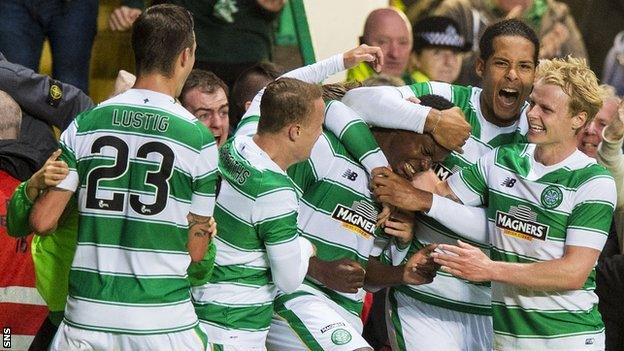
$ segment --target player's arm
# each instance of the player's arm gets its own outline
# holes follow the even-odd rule
[[[29,218],[33,203],[38,197],[40,193],[50,187],[58,185],[68,174],[68,168],[64,161],[56,161],[57,157],[60,155],[61,151],[57,149],[48,159],[42,168],[38,171],[27,181],[20,184],[12,195],[7,211],[7,231],[9,235],[17,237],[27,235],[32,232],[32,228],[30,227]]]
[[[594,266],[600,253],[599,249],[577,246],[566,245],[563,257],[559,259],[532,263],[514,263],[493,261],[478,248],[466,243],[459,241],[457,246],[441,244],[439,248],[448,253],[433,253],[434,261],[441,265],[443,270],[460,278],[476,282],[495,281],[529,289],[544,291],[560,291],[581,289]]]
[[[384,264],[376,257],[369,257],[365,280],[365,285],[368,290],[375,291],[382,288],[408,284],[409,285],[420,285],[432,282],[439,267],[430,255],[437,246],[436,244],[429,244],[416,252],[403,264],[396,266]]]
[[[286,187],[276,189],[268,189],[259,194],[255,201],[252,211],[252,221],[260,237],[265,245],[271,271],[272,278],[276,286],[282,291],[287,293],[292,292],[302,283],[308,270],[309,258],[315,255],[315,250],[312,244],[306,239],[298,235],[297,229],[298,200],[295,191]]]
[[[56,228],[60,217],[74,192],[63,189],[55,188],[51,188],[46,193],[39,197],[33,206],[30,216],[30,222],[31,226],[36,233],[42,235],[46,235],[52,233]]]
[[[462,152],[461,147],[469,137],[471,129],[460,109],[456,107],[442,111],[414,103],[407,99],[413,98],[414,94],[409,86],[398,87],[364,87],[350,90],[344,97],[342,101],[361,115],[366,122],[379,127],[408,130],[421,134],[428,133],[441,145],[450,150]]]
[[[216,221],[212,218],[215,205],[217,181],[218,181],[218,153],[215,139],[205,126],[204,126],[197,120],[196,125],[197,131],[201,134],[203,142],[202,148],[195,162],[195,166],[192,171],[193,180],[192,183],[192,194],[190,210],[187,216],[188,224],[188,237],[187,248],[193,262],[198,262],[203,259],[211,240],[217,233]]]

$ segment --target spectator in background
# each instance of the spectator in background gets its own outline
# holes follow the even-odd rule
[[[199,69],[193,69],[186,81],[182,89],[180,96],[180,100],[183,106],[207,127],[211,130],[218,146],[222,146],[227,139],[229,134],[229,122],[228,87],[221,79],[211,72]]]
[[[38,1],[14,0],[0,1],[0,51],[4,53],[9,61],[20,64],[33,70],[38,71],[43,44],[45,39],[49,39],[53,61],[52,76],[56,79],[72,84],[88,94],[89,66],[93,41],[97,30],[96,22],[98,10],[98,0],[76,0],[72,1],[62,0]]]
[[[242,117],[249,107],[255,95],[264,87],[281,75],[284,71],[280,67],[270,62],[261,62],[242,72],[234,84],[231,91],[229,105],[229,113],[230,129],[234,131]]]
[[[602,76],[602,81],[606,84],[608,84],[614,87],[618,95],[624,95],[624,31],[617,34],[613,42],[613,45],[609,51],[604,61]]]
[[[416,82],[422,82],[431,80],[452,83],[458,78],[461,69],[462,57],[463,52],[470,51],[472,44],[466,41],[463,34],[459,31],[459,27],[455,21],[447,17],[432,16],[423,19],[415,23],[413,31],[414,41],[414,59],[416,70],[412,75],[416,80]]]
[[[581,35],[574,20],[565,4],[555,0],[444,0],[436,10],[435,14],[452,18],[459,24],[460,33],[465,33],[467,41],[473,42],[472,54],[465,58],[458,83],[470,85],[480,85],[480,79],[473,73],[474,62],[478,56],[477,38],[481,36],[488,25],[504,18],[517,18],[521,19],[531,26],[537,33],[541,43],[539,51],[541,58],[565,57],[571,55],[577,58],[587,58],[587,53]]]
[[[242,71],[263,60],[270,60],[272,56],[272,37],[273,25],[285,3],[285,0],[171,0],[167,2],[185,7],[193,14],[197,46],[195,67],[213,72],[231,87],[238,76]],[[114,10],[109,19],[110,29],[122,31],[128,30],[141,12],[144,5],[144,0],[124,0],[121,7]]]
[[[360,39],[360,43],[372,46],[377,46],[381,48],[383,53],[385,62],[379,73],[401,78],[407,84],[411,84],[416,81],[409,69],[409,64],[410,56],[413,44],[411,25],[403,13],[394,8],[381,8],[372,11],[368,16],[365,23],[363,35]],[[347,80],[354,81],[363,81],[377,73],[368,64],[364,62],[353,68],[348,71]]]

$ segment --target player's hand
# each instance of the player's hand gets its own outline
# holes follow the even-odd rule
[[[348,51],[343,54],[343,62],[346,69],[350,68],[355,66],[361,62],[367,62],[376,72],[380,72],[384,62],[383,53],[379,47],[363,44]]]
[[[432,282],[440,266],[436,264],[431,256],[438,244],[429,244],[411,256],[404,266],[403,279],[404,284],[416,285],[427,284]]]
[[[441,111],[441,116],[438,118],[439,110],[432,109],[427,118],[425,124],[425,132],[430,133],[436,142],[445,148],[459,153],[463,153],[462,147],[470,136],[471,131],[471,127],[465,119],[463,112],[457,107]]]
[[[109,17],[108,23],[111,30],[116,31],[125,31],[131,28],[134,22],[139,16],[143,11],[140,9],[124,6],[116,8]]]
[[[418,211],[427,210],[431,207],[432,195],[433,194],[414,188],[409,181],[396,174],[390,169],[386,167],[374,168],[372,172],[371,188],[379,203],[387,203],[408,211]]]
[[[193,236],[198,237],[208,237],[209,240],[212,240],[217,234],[217,224],[214,217],[209,217],[197,215],[190,213],[187,217],[189,224],[189,231]]]
[[[119,70],[118,74],[115,80],[113,90],[110,97],[113,97],[122,93],[130,89],[135,84],[136,80],[136,76],[124,70]]]
[[[65,179],[70,172],[66,163],[57,159],[61,154],[61,150],[58,149],[48,158],[43,167],[36,172],[29,180],[29,185],[39,190],[41,190],[58,185],[61,181]]]
[[[277,13],[278,12],[283,8],[285,4],[285,0],[256,0],[256,3],[263,8],[268,11]]]
[[[477,247],[471,245],[458,240],[458,246],[443,244],[438,245],[441,251],[432,253],[431,255],[436,263],[440,265],[442,270],[457,277],[475,282],[491,281],[492,270],[493,261]]]
[[[384,232],[389,235],[395,237],[401,246],[406,246],[410,244],[413,237],[414,215],[415,214],[403,211],[395,211],[390,218],[390,219],[385,222]]]
[[[396,209],[395,206],[386,203],[382,203],[382,210],[377,216],[377,221],[376,226],[379,227],[384,227],[386,222],[389,220],[392,214]]]
[[[333,290],[345,293],[355,293],[364,286],[365,271],[361,265],[355,261],[345,258],[332,261],[324,261],[316,259],[315,263],[320,274],[313,275],[314,278],[318,280],[327,287]]]
[[[624,136],[624,99],[622,99],[619,104],[617,112],[616,111],[617,115],[613,118],[611,123],[605,127],[604,132],[604,136],[610,141],[616,141],[622,139]]]

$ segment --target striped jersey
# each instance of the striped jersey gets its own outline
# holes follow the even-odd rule
[[[161,334],[194,328],[198,321],[191,302],[186,270],[191,260],[187,250],[188,234],[187,214],[191,212],[204,216],[211,216],[214,207],[217,153],[214,138],[207,128],[169,96],[148,90],[132,89],[80,114],[61,137],[62,159],[69,165],[70,173],[58,187],[78,192],[79,225],[77,246],[69,277],[69,293],[65,313],[65,323],[80,328],[110,332],[136,334]]]
[[[527,103],[523,108],[518,122],[506,127],[499,127],[487,121],[483,116],[480,105],[481,88],[467,87],[438,82],[425,82],[399,88],[404,98],[429,94],[434,94],[442,96],[461,109],[472,129],[471,135],[463,147],[464,153],[451,152],[443,162],[435,165],[434,170],[440,179],[444,180],[454,173],[477,162],[480,157],[497,146],[523,141],[528,128],[526,119]],[[473,283],[454,277],[446,272],[438,271],[437,275],[432,283],[424,285],[404,285],[394,288],[404,293],[426,303],[461,312],[484,315],[491,315],[491,300],[489,283]],[[442,243],[455,244],[456,240],[460,238],[480,248],[487,253],[488,245],[467,240],[430,217],[419,213],[416,217],[414,228],[415,237],[405,256],[405,261],[421,247],[430,243]]]
[[[309,159],[290,167],[288,172],[302,194],[297,225],[298,231],[316,246],[318,258],[325,261],[331,261],[345,258],[354,260],[365,268],[370,254],[378,255],[383,247],[373,248],[385,244],[384,237],[379,236],[380,230],[375,226],[379,207],[373,200],[369,188],[369,177],[361,163],[350,154],[339,139],[351,139],[351,146],[362,151],[367,164],[387,165],[385,158],[367,125],[361,119],[352,119],[353,111],[339,101],[329,101],[326,108],[326,123],[338,132],[339,137],[327,130],[323,132],[314,146]],[[324,295],[354,315],[359,316],[362,310],[363,297],[365,293],[363,289],[354,294],[338,292],[330,289],[308,276],[302,285],[295,293],[279,296],[277,302],[281,303],[305,293]]]
[[[535,161],[535,144],[517,144],[498,148],[487,154],[474,165],[449,178],[450,187],[463,203],[470,205],[487,205],[491,246],[491,258],[496,261],[520,263],[542,262],[562,258],[567,244],[601,250],[606,241],[616,200],[614,180],[606,169],[578,150],[560,163],[547,167]],[[592,270],[582,288],[577,290],[550,292],[540,291],[492,282],[492,306],[495,337],[493,346],[497,350],[604,350],[604,326],[597,308],[598,299],[595,293],[595,270]]]
[[[255,346],[264,344],[273,313],[273,303],[276,293],[276,287],[273,282],[266,246],[285,243],[298,238],[296,227],[298,207],[298,196],[291,178],[248,136],[236,136],[219,149],[219,168],[222,180],[216,203],[214,216],[219,226],[219,233],[213,240],[217,249],[214,269],[208,283],[201,286],[193,287],[193,298],[200,321],[210,337],[210,341],[220,344],[230,344]]]

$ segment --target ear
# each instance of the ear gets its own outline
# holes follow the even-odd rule
[[[181,52],[180,57],[180,63],[182,67],[186,67],[189,63],[190,64],[189,60],[191,59],[191,52],[192,48],[188,48],[188,47]]]
[[[587,112],[583,111],[572,117],[572,126],[573,130],[578,130],[584,127],[587,120]]]
[[[476,60],[475,66],[475,70],[477,74],[480,78],[483,78],[483,74],[485,70],[485,61],[483,61],[479,56]]]
[[[298,124],[294,124],[288,127],[288,131],[289,139],[294,142],[295,141],[299,138],[301,131],[300,132],[301,126]]]

